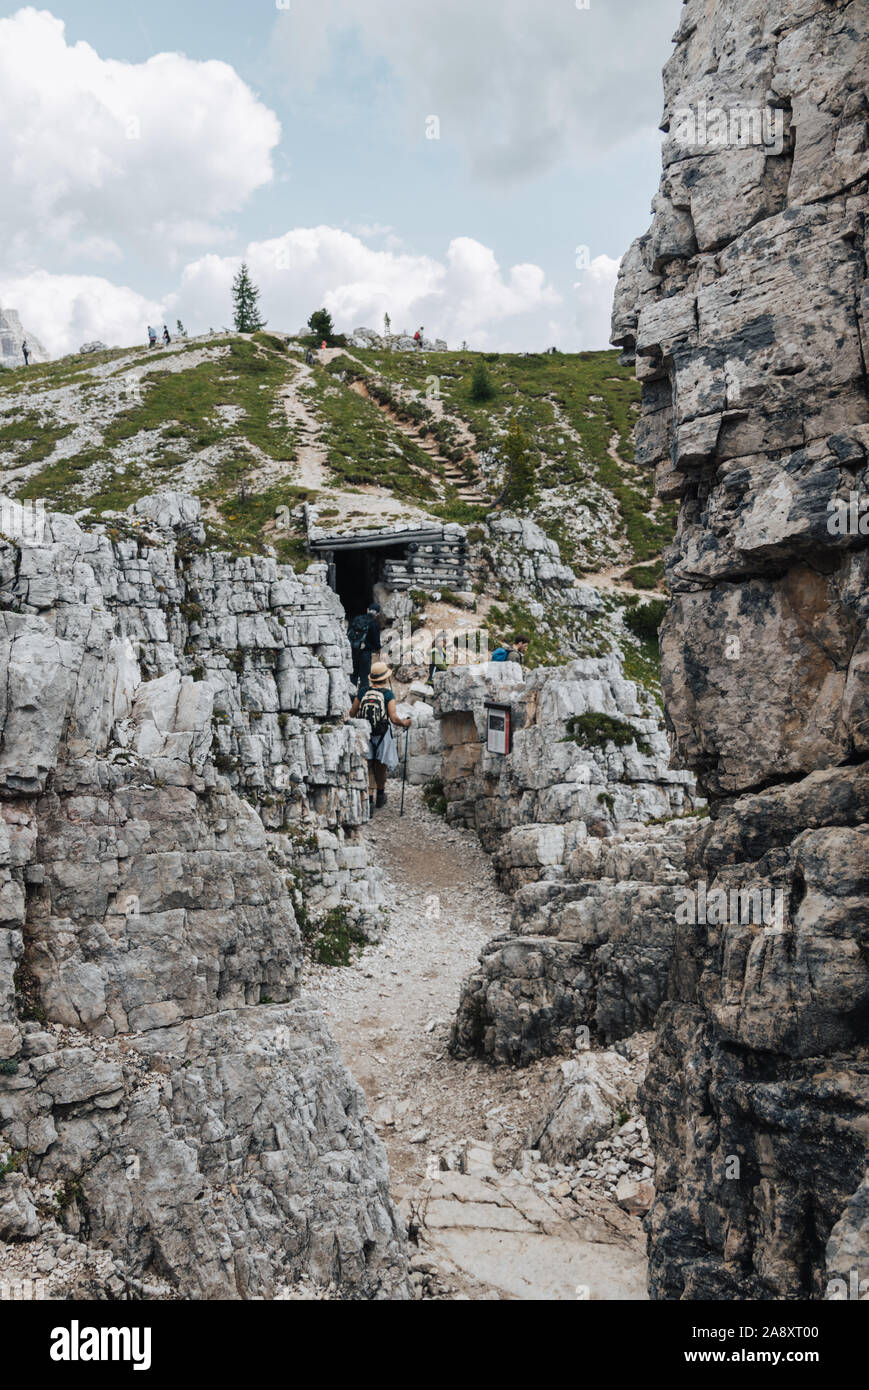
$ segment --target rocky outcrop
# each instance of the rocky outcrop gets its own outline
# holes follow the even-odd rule
[[[685,838],[696,825],[692,777],[669,767],[669,747],[653,702],[623,675],[617,658],[578,660],[565,667],[530,670],[494,663],[454,670],[436,679],[442,787],[448,820],[474,828],[494,859],[502,885],[514,895],[510,934],[491,939],[463,990],[450,1045],[458,1056],[483,1055],[498,1062],[524,1065],[539,1056],[572,1051],[579,1039],[609,1042],[650,1026],[665,995],[674,935],[675,885],[684,882]],[[514,734],[510,756],[488,752],[485,742],[487,701],[510,707]],[[430,722],[417,734],[431,742]]]
[[[429,340],[423,336],[421,343],[416,341],[412,334],[398,334],[386,333],[380,334],[373,330],[363,327],[357,327],[348,338],[349,347],[362,349],[371,348],[392,351],[417,351],[421,349],[427,351],[448,351],[447,341],[441,339]]]
[[[774,8],[753,0],[716,7],[688,0],[666,75],[664,172],[651,231],[633,247],[622,265],[613,321],[613,337],[636,362],[644,399],[637,435],[637,459],[656,468],[661,496],[682,499],[677,536],[666,562],[672,601],[662,635],[664,695],[678,753],[714,802],[715,820],[702,839],[691,874],[709,890],[780,894],[773,922],[741,911],[694,916],[678,925],[673,969],[645,1091],[646,1116],[657,1155],[656,1201],[649,1220],[652,1293],[659,1298],[820,1298],[866,1261],[869,1238],[864,1200],[869,1106],[869,903],[866,786],[869,651],[865,512],[869,431],[866,359],[869,13],[860,2],[791,0]]]
[[[288,872],[308,855],[307,878],[315,877],[325,855],[336,873],[363,810],[364,764],[358,727],[331,728],[325,717],[342,706],[346,646],[335,601],[324,585],[265,558],[234,560],[200,546],[198,503],[166,494],[138,504],[134,515],[87,527],[67,516],[48,515],[42,545],[0,543],[2,698],[0,712],[0,1176],[0,1233],[18,1242],[35,1238],[109,1250],[114,1263],[101,1282],[81,1284],[97,1296],[278,1297],[303,1276],[337,1287],[339,1297],[404,1297],[404,1240],[389,1198],[385,1155],[365,1117],[363,1095],[344,1068],[317,1006],[298,992],[301,938]]]
[[[25,330],[18,314],[14,309],[0,307],[0,367],[7,368],[23,367],[25,363],[22,346],[27,343],[30,360],[36,362],[44,362],[49,360],[49,355],[36,337]]]

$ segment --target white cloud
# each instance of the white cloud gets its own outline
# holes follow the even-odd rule
[[[162,304],[148,299],[129,287],[115,284],[101,277],[71,274],[67,275],[39,271],[23,276],[0,277],[0,303],[18,309],[25,331],[38,338],[52,357],[75,351],[86,341],[100,340],[111,346],[125,346],[146,341],[146,329],[149,322],[162,323],[171,310],[171,298]]]
[[[329,309],[340,332],[360,326],[378,327],[387,311],[396,331],[424,326],[428,337],[441,336],[454,345],[465,339],[477,347],[501,346],[507,334],[543,340],[545,326],[561,299],[537,265],[518,265],[503,271],[491,249],[468,237],[453,239],[443,260],[372,247],[348,232],[326,226],[295,229],[278,238],[250,244],[245,254],[254,281],[261,287],[261,309],[273,327],[294,331],[321,305]],[[186,266],[178,295],[180,317],[204,326],[227,321],[231,282],[241,258],[210,254]]]
[[[608,345],[609,320],[618,261],[598,255],[578,277],[570,300],[557,293],[539,266],[524,263],[504,269],[491,249],[466,236],[453,239],[442,258],[373,248],[348,232],[327,226],[295,229],[278,238],[250,244],[243,255],[261,292],[261,307],[272,328],[293,333],[305,324],[313,308],[328,307],[340,332],[360,326],[379,328],[387,311],[396,332],[424,326],[428,337],[444,337],[454,348],[466,340],[473,348],[509,351],[542,349],[554,344],[565,350],[598,349]],[[210,253],[186,264],[176,289],[159,302],[103,277],[42,272],[0,277],[0,302],[17,308],[28,331],[37,336],[54,356],[76,350],[83,341],[98,338],[113,346],[144,342],[146,323],[182,319],[191,334],[231,324],[231,284],[242,257]]]
[[[620,262],[605,255],[600,255],[592,259],[587,269],[580,272],[574,287],[576,298],[575,330],[578,337],[575,345],[578,350],[592,350],[609,346],[609,339],[614,291]]]
[[[349,32],[355,33],[375,60],[388,63],[400,86],[409,137],[422,140],[426,116],[438,115],[442,141],[462,146],[476,175],[499,181],[540,173],[562,159],[579,164],[596,163],[621,141],[657,126],[662,107],[660,68],[669,51],[665,36],[678,25],[683,0],[594,0],[585,11],[568,0],[442,0],[435,4],[410,4],[403,0],[318,0],[317,5],[293,5],[277,17],[272,38],[276,59],[294,87],[311,86],[323,75],[340,82],[336,59]]]
[[[161,53],[140,64],[104,59],[87,43],[67,44],[63,22],[47,12],[28,8],[0,21],[0,183],[4,194],[0,212],[0,240],[6,264],[32,265],[47,255],[64,264],[116,260],[132,246],[169,257],[176,243],[209,244],[223,218],[241,207],[255,190],[273,179],[271,153],[281,134],[278,121],[226,62],[196,62],[177,53]]]

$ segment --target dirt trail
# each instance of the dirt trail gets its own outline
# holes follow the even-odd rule
[[[390,925],[381,942],[366,949],[356,966],[343,970],[312,967],[308,985],[323,998],[329,1021],[351,1071],[365,1090],[375,1122],[387,1147],[394,1184],[423,1180],[430,1151],[440,1151],[469,1134],[486,1139],[485,1116],[492,1108],[508,1103],[512,1114],[532,1108],[520,1095],[531,1085],[531,1073],[494,1069],[482,1063],[455,1062],[446,1052],[450,1023],[458,1002],[461,985],[489,937],[508,929],[509,903],[497,887],[490,862],[473,835],[451,828],[425,808],[418,788],[408,787],[404,819],[399,818],[400,784],[390,782],[387,807],[376,813],[365,833],[376,863],[385,871]]]
[[[385,871],[390,923],[381,942],[366,949],[354,965],[341,971],[310,966],[306,985],[320,997],[346,1063],[365,1092],[373,1121],[388,1153],[393,1196],[411,1231],[411,1266],[418,1297],[509,1300],[645,1298],[644,1242],[639,1221],[591,1192],[577,1191],[564,1201],[517,1170],[528,1133],[540,1117],[541,1097],[560,1059],[549,1059],[519,1070],[451,1058],[447,1052],[449,1029],[463,983],[487,938],[507,930],[510,901],[498,890],[490,861],[472,833],[454,829],[425,808],[418,788],[407,788],[405,818],[399,818],[400,784],[392,781],[387,807],[376,813],[365,834],[375,862]],[[467,1153],[456,1172],[453,1155]]]

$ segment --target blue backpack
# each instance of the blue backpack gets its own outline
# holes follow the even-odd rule
[[[500,645],[492,654],[491,660],[495,662],[506,662],[508,657],[508,649]]]

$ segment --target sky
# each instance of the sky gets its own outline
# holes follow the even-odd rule
[[[146,325],[182,322],[190,335],[231,324],[230,284],[241,261],[247,259],[270,328],[295,333],[318,307],[329,308],[338,329],[391,326],[483,350],[593,349],[606,346],[617,264],[632,240],[646,230],[660,172],[661,67],[669,55],[683,0],[149,0],[56,0],[48,10],[0,3],[0,304],[17,309],[27,329],[55,356],[94,339],[121,346],[145,340]]]

